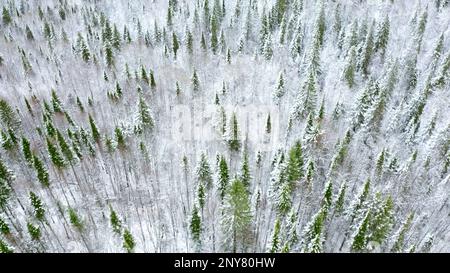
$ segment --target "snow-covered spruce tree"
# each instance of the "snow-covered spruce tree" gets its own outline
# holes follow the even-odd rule
[[[282,186],[285,182],[286,178],[286,168],[285,157],[284,152],[280,150],[275,156],[274,160],[272,163],[273,168],[270,175],[269,193],[269,197],[271,201],[273,204],[277,204],[278,200],[279,200],[280,192]]]
[[[280,99],[285,93],[285,86],[283,72],[280,72],[279,76],[278,77],[276,88],[273,94],[273,97],[276,99]]]
[[[220,157],[217,173],[217,177],[219,193],[221,200],[223,200],[228,189],[230,176],[229,173],[229,169],[225,158],[222,154]]]
[[[301,143],[300,141],[297,141],[291,148],[289,152],[287,165],[286,168],[286,178],[292,190],[297,186],[301,178],[303,178],[304,174],[304,162]]]
[[[7,244],[6,242],[1,239],[0,240],[0,253],[13,253],[14,249]]]
[[[8,25],[12,23],[12,18],[9,10],[4,6],[2,10],[2,20],[4,25]]]
[[[73,226],[78,232],[82,232],[84,228],[84,223],[83,221],[78,214],[73,208],[69,207],[68,210],[69,218],[70,222]]]
[[[45,219],[45,210],[42,201],[35,193],[31,192],[29,194],[30,202],[33,208],[33,214],[37,220],[42,221],[46,220]]]
[[[227,128],[226,132],[225,139],[227,143],[230,150],[233,151],[237,151],[241,148],[240,132],[238,123],[236,113],[233,112],[229,122],[228,130]]]
[[[90,114],[89,115],[89,123],[90,125],[92,138],[98,143],[100,140],[100,134],[96,124],[94,120]]]
[[[372,58],[374,45],[374,28],[375,22],[372,22],[367,33],[364,43],[362,47],[362,51],[360,57],[358,66],[364,75],[367,76],[369,73],[368,69]]]
[[[130,229],[125,229],[123,233],[123,247],[128,253],[133,252],[134,249],[136,244],[133,236],[129,230]]]
[[[307,116],[309,114],[314,112],[316,107],[318,90],[316,73],[311,65],[308,69],[308,76],[303,84],[301,89],[295,100],[294,105],[292,111],[292,117],[296,119]]]
[[[197,164],[196,173],[196,178],[199,184],[203,184],[205,186],[209,189],[212,187],[213,180],[212,171],[210,165],[208,161],[207,155],[204,151],[200,156],[200,160]]]
[[[242,160],[241,170],[240,175],[240,179],[246,188],[248,193],[252,192],[250,190],[250,189],[252,177],[250,171],[248,154],[247,147],[245,147],[243,151]]]
[[[6,100],[2,99],[0,99],[0,120],[5,127],[7,128],[11,128],[12,130],[16,130],[20,127],[21,123],[21,121],[15,111]]]
[[[200,83],[197,73],[196,69],[194,67],[193,75],[191,79],[192,85],[192,89],[194,92],[198,92],[200,89]]]
[[[42,234],[40,229],[39,226],[36,226],[29,222],[27,224],[27,229],[30,236],[32,240],[39,241],[41,237]]]
[[[321,207],[312,217],[305,227],[302,234],[301,249],[302,252],[320,253],[323,249],[324,223],[327,216],[327,211],[325,207]]]
[[[349,53],[348,53],[346,62],[343,73],[343,78],[346,82],[350,89],[354,86],[355,82],[356,59],[356,50],[355,46],[352,46]]]
[[[178,38],[175,32],[173,32],[172,35],[172,48],[174,55],[174,59],[178,58],[177,57],[177,53],[179,49],[180,45],[179,44]]]
[[[342,182],[338,192],[337,193],[334,204],[334,212],[339,215],[344,211],[345,196],[347,187],[347,183],[345,181],[343,182]]]
[[[57,145],[56,147],[48,137],[47,139],[47,147],[50,159],[51,159],[51,161],[56,168],[61,169],[65,167],[66,166],[66,162],[63,157],[63,156],[57,147]]]
[[[403,252],[405,247],[405,238],[407,234],[411,227],[414,216],[414,214],[410,213],[407,217],[402,223],[401,227],[399,229],[394,235],[392,239],[393,243],[390,251],[393,252]]]
[[[269,250],[272,254],[273,253],[279,252],[280,246],[280,226],[281,226],[279,217],[275,221],[271,242]]]
[[[374,51],[377,52],[379,51],[381,54],[381,56],[385,56],[385,53],[389,42],[390,34],[390,19],[388,14],[386,14],[383,20],[378,26],[376,35],[376,39],[374,47]]]
[[[0,219],[0,234],[4,235],[2,236],[6,236],[10,235],[11,230],[10,229],[7,223],[1,218]]]
[[[201,220],[198,209],[196,205],[194,205],[191,217],[190,224],[190,229],[191,235],[193,240],[196,245],[196,248],[199,249],[201,244],[201,230],[202,232],[201,224]]]
[[[0,207],[2,210],[6,206],[12,192],[11,183],[12,176],[12,172],[6,167],[2,159],[0,157]]]
[[[113,231],[118,234],[121,234],[122,227],[122,223],[119,217],[114,209],[110,205],[110,223]]]
[[[154,126],[154,122],[149,107],[142,96],[140,96],[137,105],[137,109],[135,115],[134,127],[134,131],[136,134],[140,134],[148,130],[152,130]]]
[[[48,171],[45,166],[43,162],[35,155],[33,155],[33,163],[37,176],[38,180],[42,186],[47,187],[48,187],[50,183],[49,179],[49,175]]]
[[[222,209],[222,215],[221,224],[223,231],[223,247],[225,251],[240,252],[246,252],[252,240],[252,218],[253,218],[250,205],[250,200],[245,186],[240,179],[236,177],[233,179],[225,197]]]
[[[368,210],[358,226],[355,233],[352,237],[353,237],[351,245],[351,250],[354,251],[363,251],[366,249],[368,242],[368,227],[371,215],[371,211],[369,210]]]
[[[450,77],[450,50],[446,55],[441,65],[438,69],[437,75],[436,76],[433,80],[433,86],[438,87],[436,88],[441,88],[448,84]]]

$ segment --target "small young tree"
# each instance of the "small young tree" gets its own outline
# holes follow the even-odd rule
[[[225,158],[222,154],[219,161],[218,174],[218,184],[219,194],[222,201],[224,198],[228,188],[229,180],[229,172],[227,163]]]
[[[201,219],[199,215],[199,212],[196,205],[195,204],[192,213],[190,224],[190,229],[192,237],[192,238],[197,245],[200,245],[201,241],[200,242],[201,228]]]
[[[194,70],[192,78],[191,77],[192,87],[194,92],[198,92],[200,88],[200,81],[199,81],[196,69],[194,67]]]
[[[110,208],[110,222],[112,229],[115,233],[120,234],[122,229],[122,224],[120,219],[117,214],[112,207],[111,205]]]
[[[29,196],[31,204],[33,208],[33,213],[37,220],[42,221],[46,220],[45,219],[45,210],[43,206],[43,204],[40,198],[34,193],[30,191]]]
[[[131,253],[133,250],[135,246],[135,242],[133,237],[131,233],[128,229],[125,229],[123,235],[123,247],[127,252]]]

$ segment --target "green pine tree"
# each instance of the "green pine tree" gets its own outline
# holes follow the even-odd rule
[[[42,221],[45,219],[45,210],[43,206],[43,204],[40,198],[34,193],[30,191],[29,196],[31,204],[33,208],[33,213],[37,220]]]
[[[132,252],[135,246],[135,241],[131,233],[128,229],[125,229],[123,235],[123,247],[128,253]]]

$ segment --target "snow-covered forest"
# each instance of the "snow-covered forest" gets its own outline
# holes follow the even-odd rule
[[[450,1],[445,0],[134,0],[0,0],[0,252],[380,252],[450,252]]]

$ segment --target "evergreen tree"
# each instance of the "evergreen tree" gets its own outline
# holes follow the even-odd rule
[[[393,244],[391,250],[391,252],[400,252],[404,251],[405,238],[408,232],[411,227],[414,216],[414,214],[410,213],[405,221],[403,221],[401,226],[399,230],[396,233],[393,238]]]
[[[197,201],[202,211],[202,213],[205,205],[205,199],[206,195],[205,190],[205,186],[203,182],[199,182],[197,188]]]
[[[186,36],[186,45],[188,53],[191,55],[193,54],[193,46],[194,48],[193,42],[193,38],[192,34],[188,29]]]
[[[70,147],[65,140],[63,135],[57,129],[57,137],[58,143],[61,149],[61,151],[65,158],[68,163],[71,163],[74,159],[73,153]]]
[[[121,36],[119,31],[118,30],[116,25],[114,25],[113,30],[113,32],[111,42],[112,46],[117,50],[120,50],[121,44]]]
[[[303,167],[304,163],[302,151],[301,142],[297,141],[289,151],[289,155],[287,167],[286,171],[287,175],[287,180],[291,187],[293,190],[295,186],[298,182],[303,176]]]
[[[4,242],[1,238],[0,241],[0,253],[13,253],[13,249],[9,246],[8,246],[6,242]]]
[[[55,146],[49,138],[47,138],[47,146],[50,158],[53,164],[59,169],[64,168],[66,165],[66,163],[57,147]]]
[[[338,37],[341,32],[342,28],[341,8],[341,6],[339,2],[336,6],[334,14],[334,19],[333,30],[335,33],[336,37]]]
[[[33,213],[37,220],[42,221],[45,219],[45,210],[43,206],[43,204],[40,198],[34,193],[30,191],[29,196],[31,204],[33,208]]]
[[[5,236],[9,235],[10,233],[10,229],[7,223],[1,218],[0,219],[0,234],[4,235]]]
[[[231,64],[231,52],[229,48],[227,49],[226,62],[229,64]]]
[[[128,229],[125,229],[123,235],[123,247],[128,253],[132,252],[135,246],[135,241],[131,233]]]
[[[315,169],[314,162],[311,160],[310,159],[306,167],[305,179],[307,184],[308,185],[310,186],[312,182],[314,175]]]
[[[135,124],[134,131],[139,134],[148,129],[148,130],[152,130],[154,126],[154,122],[149,108],[144,99],[141,95],[139,99],[135,121]]]
[[[199,184],[203,184],[204,185],[209,189],[212,185],[213,179],[211,170],[206,153],[202,152],[200,159],[197,166],[196,173],[197,179]]]
[[[41,232],[39,227],[32,224],[28,222],[27,225],[27,229],[30,236],[32,240],[39,240],[41,236]]]
[[[302,236],[302,252],[321,252],[323,240],[323,234],[324,224],[326,217],[327,213],[326,209],[322,207],[317,213],[313,215],[310,221],[309,221],[304,229]]]
[[[8,9],[4,6],[2,12],[2,20],[4,24],[4,25],[8,25],[12,23],[12,18],[10,13]]]
[[[110,68],[114,66],[114,55],[113,50],[110,44],[108,43],[107,42],[104,48],[104,53],[105,61],[108,67],[110,67]]]
[[[215,14],[213,14],[213,16],[211,18],[211,39],[211,49],[214,55],[215,54],[216,54],[218,50],[219,43],[218,38],[218,20]]]
[[[3,124],[5,127],[10,128],[13,130],[17,130],[19,127],[21,123],[21,121],[17,115],[14,110],[8,103],[6,100],[0,99],[0,120]]]
[[[31,41],[35,40],[34,39],[34,36],[31,30],[28,25],[26,25],[26,29],[25,30],[27,39]]]
[[[173,32],[172,37],[172,46],[174,54],[174,59],[178,58],[177,57],[177,53],[179,48],[179,44],[178,39],[175,33],[176,32]]]
[[[150,73],[150,87],[154,90],[156,87],[156,83],[153,70],[151,70]]]
[[[236,113],[233,113],[230,120],[228,132],[228,136],[226,136],[226,141],[227,139],[228,146],[231,151],[238,151],[240,148],[241,144],[239,138],[239,131]]]
[[[300,95],[297,99],[296,104],[297,110],[296,108],[297,115],[303,115],[307,113],[313,113],[316,107],[317,97],[317,80],[315,72],[310,68],[309,69],[308,76],[301,90]]]
[[[352,46],[349,53],[347,57],[346,64],[344,68],[343,76],[345,80],[349,87],[350,88],[352,88],[355,82],[354,76],[355,77],[356,56],[356,50],[354,46]]]
[[[382,23],[379,26],[377,32],[377,37],[375,42],[374,51],[378,52],[379,51],[380,51],[382,56],[384,56],[389,41],[390,29],[390,20],[388,15],[386,14],[384,19]]]
[[[121,128],[120,127],[116,127],[114,131],[115,141],[116,139],[117,147],[121,150],[122,150],[126,149],[125,136]]]
[[[284,95],[285,91],[283,72],[280,72],[277,82],[277,86],[275,91],[274,93],[274,97],[278,99],[282,97]]]
[[[276,203],[276,207],[280,215],[286,215],[292,207],[292,188],[288,181],[287,180],[283,180],[280,189],[280,191],[278,199]]]
[[[200,84],[197,73],[196,69],[194,67],[194,70],[192,78],[191,77],[192,87],[194,92],[198,92],[200,88]]]
[[[176,81],[176,95],[179,96],[180,96],[181,92],[181,89],[178,81]]]
[[[222,154],[219,161],[218,176],[218,182],[219,194],[222,201],[224,198],[228,188],[229,180],[229,171],[227,163],[225,158]]]
[[[252,216],[249,197],[245,186],[239,178],[234,178],[225,197],[221,222],[224,233],[224,243],[225,249],[230,249],[234,252],[245,250],[248,244],[250,236]]]
[[[275,222],[275,224],[272,236],[270,251],[271,253],[275,253],[279,251],[280,245],[280,226],[281,226],[279,218],[277,218]]]
[[[271,133],[271,129],[272,125],[271,126],[271,121],[270,112],[267,117],[265,130],[267,134],[270,134]]]
[[[354,235],[352,240],[351,249],[354,251],[362,251],[366,249],[368,242],[368,227],[371,215],[371,211],[370,210],[366,212],[364,217],[358,227],[357,227],[355,235]]]
[[[358,195],[351,204],[349,212],[351,220],[353,221],[360,211],[366,204],[368,197],[369,197],[371,180],[367,179]]]
[[[6,205],[12,191],[11,187],[8,181],[4,178],[5,174],[3,174],[4,170],[4,163],[1,161],[0,160],[1,165],[2,166],[0,166],[2,170],[0,170],[2,172],[0,175],[0,208],[3,209]]]
[[[90,125],[92,138],[98,143],[100,140],[100,134],[98,130],[95,122],[91,115],[89,113],[89,123]]]
[[[393,214],[393,201],[390,195],[383,203],[379,193],[377,193],[374,202],[374,208],[369,226],[370,231],[370,241],[375,242],[381,245],[387,237],[394,223]]]
[[[241,168],[241,172],[240,179],[246,188],[249,193],[250,193],[250,189],[251,177],[249,166],[248,153],[247,149],[245,148],[243,152],[243,160]]]
[[[44,165],[44,163],[35,155],[33,155],[33,161],[34,167],[36,171],[38,180],[44,187],[48,187],[50,183],[49,179],[49,175],[48,171]]]
[[[450,77],[450,50],[445,57],[442,63],[442,64],[438,70],[436,77],[433,80],[433,86],[440,88],[444,87],[447,82],[448,84]]]
[[[69,214],[69,219],[71,224],[80,232],[84,229],[84,225],[81,219],[78,215],[76,211],[72,208],[70,206],[68,210]]]
[[[203,32],[202,31],[201,40],[200,42],[202,50],[206,52],[207,46],[205,37]]]
[[[263,55],[266,60],[270,60],[271,59],[273,55],[273,51],[272,38],[270,34],[270,33],[266,35],[265,38],[263,46]]]
[[[193,239],[196,244],[200,244],[201,226],[201,219],[198,211],[197,206],[194,205],[194,207],[192,213],[190,224],[190,228],[191,234]]]
[[[374,46],[374,22],[373,22],[370,27],[368,32],[363,46],[359,64],[359,68],[360,68],[363,74],[367,76],[369,72],[368,71],[369,65],[372,57]]]
[[[117,214],[111,206],[110,207],[110,222],[112,229],[115,233],[119,234],[121,233],[122,225],[121,221]]]
[[[347,183],[343,182],[340,187],[339,192],[338,190],[337,197],[335,203],[335,212],[339,214],[341,214],[344,210],[345,195],[347,187]]]

